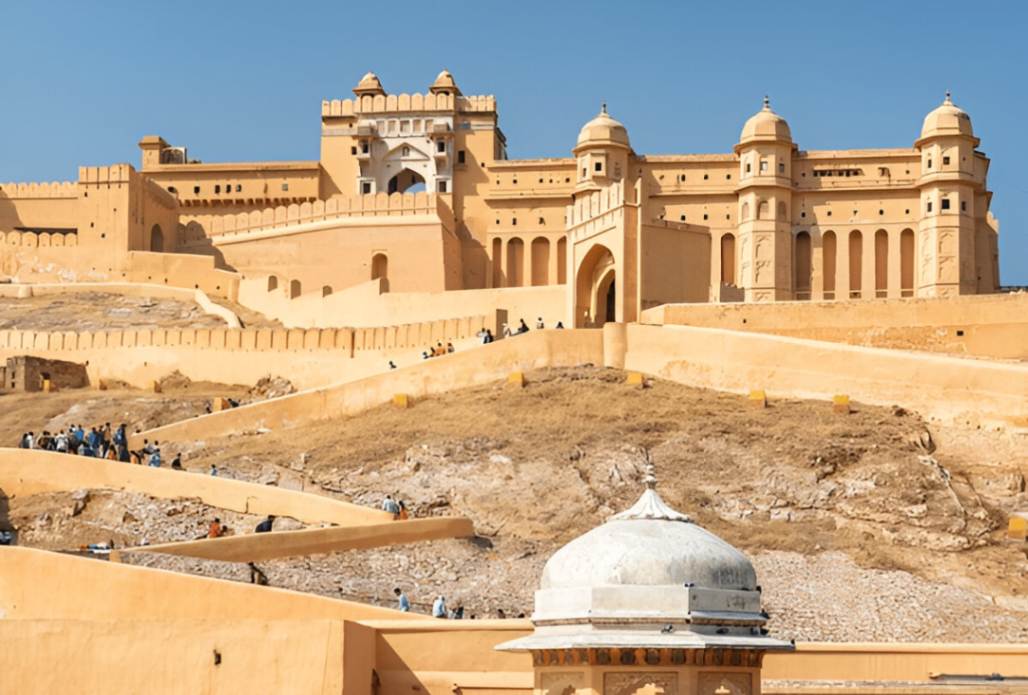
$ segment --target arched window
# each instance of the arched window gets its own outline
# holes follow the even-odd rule
[[[278,279],[276,275],[272,275],[267,278],[267,291],[270,292],[278,288]]]
[[[781,219],[785,219],[787,216],[787,207],[785,202],[779,202],[777,206],[778,212],[778,217]]]
[[[860,298],[862,294],[862,262],[863,240],[861,230],[852,230],[849,235],[848,241],[849,259],[849,298]]]
[[[507,282],[507,286],[512,287],[520,287],[524,285],[524,242],[519,238],[516,237],[509,240],[507,246],[507,266],[506,270]]]
[[[566,267],[567,259],[567,242],[566,237],[562,237],[557,244],[557,280],[558,284],[566,284],[567,280],[567,271]]]
[[[735,238],[733,234],[727,233],[721,237],[721,259],[720,281],[722,285],[736,286],[735,265]]]
[[[331,295],[333,292],[332,286],[326,285],[322,287],[322,297],[326,297]]]
[[[548,239],[544,237],[538,237],[532,241],[531,248],[531,284],[534,286],[549,285],[549,272],[550,244]]]
[[[294,279],[290,282],[289,291],[289,295],[290,299],[294,299],[300,296],[302,290],[302,286],[299,280]]]
[[[888,244],[888,234],[884,229],[880,229],[875,232],[874,244],[875,252],[875,296],[881,298],[887,296],[888,280],[889,251]]]
[[[795,257],[794,266],[796,299],[810,299],[811,283],[811,239],[808,232],[803,231],[796,235],[795,244]]]
[[[492,265],[493,287],[503,287],[502,251],[503,240],[499,238],[494,238],[492,242]]]
[[[741,209],[741,217],[743,221],[748,221],[750,218],[750,208],[748,202],[744,202]]]
[[[836,283],[837,251],[837,240],[834,231],[826,231],[822,236],[823,283],[823,295],[825,299],[835,299],[837,290]]]
[[[914,270],[915,248],[915,237],[914,232],[910,229],[905,229],[901,232],[900,241],[900,264],[901,296],[908,297],[914,295]]]
[[[767,219],[769,216],[769,206],[768,201],[764,200],[759,201],[758,214],[758,219]]]

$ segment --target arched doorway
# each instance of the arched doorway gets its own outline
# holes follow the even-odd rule
[[[548,239],[544,237],[538,237],[531,242],[531,284],[534,286],[540,286],[550,284],[549,273],[550,247],[550,243]]]
[[[837,248],[837,242],[835,232],[828,230],[822,236],[823,288],[823,293],[824,299],[836,299],[836,284]]]
[[[423,192],[426,190],[425,183],[425,179],[418,173],[410,169],[405,168],[390,179],[387,186],[387,193],[412,193]]]
[[[875,258],[875,296],[879,298],[887,297],[889,259],[888,234],[884,229],[880,229],[875,232],[874,240]]]
[[[150,251],[155,252],[164,252],[164,239],[162,230],[159,224],[155,224],[151,229],[150,234]]]
[[[914,244],[915,240],[914,233],[911,229],[904,229],[901,233],[900,239],[901,289],[901,296],[908,297],[914,295]]]
[[[575,311],[574,319],[576,327],[602,326],[605,322],[618,321],[615,262],[613,255],[609,249],[602,245],[596,244],[585,256],[579,267],[576,278]]]
[[[524,243],[520,238],[514,237],[509,240],[507,246],[507,250],[506,287],[520,287],[524,286]]]
[[[721,265],[720,276],[720,281],[722,286],[736,286],[735,269],[735,238],[733,234],[727,233],[722,236],[720,244],[721,251],[720,258]]]

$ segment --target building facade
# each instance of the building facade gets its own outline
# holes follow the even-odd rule
[[[551,314],[578,326],[637,320],[643,310],[666,303],[854,300],[984,293],[998,291],[998,223],[989,212],[988,163],[966,113],[947,99],[925,117],[920,135],[911,148],[801,151],[785,121],[768,102],[746,122],[731,153],[703,155],[643,155],[633,151],[627,129],[604,109],[583,126],[568,158],[508,160],[494,96],[464,96],[450,72],[442,71],[425,94],[388,94],[377,76],[368,72],[353,90],[354,98],[323,101],[321,112],[321,147],[318,161],[203,163],[156,135],[141,139],[141,169],[124,165],[83,169],[77,184],[4,184],[0,189],[2,271],[18,278],[57,273],[67,279],[135,278],[209,288],[232,284],[219,270],[267,282],[267,288],[293,298],[313,294],[324,296],[373,281],[385,292],[414,294],[564,285],[564,298]]]

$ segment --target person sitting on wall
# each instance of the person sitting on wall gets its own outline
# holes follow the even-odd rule
[[[159,448],[155,448],[153,452],[149,457],[148,466],[153,467],[161,467],[161,454]]]
[[[265,533],[273,531],[273,524],[276,517],[269,514],[264,520],[257,525],[255,529],[255,533]]]
[[[440,340],[439,342],[438,340],[436,348],[436,355],[439,356],[445,355],[447,351]]]
[[[390,495],[386,495],[381,506],[383,510],[393,515],[394,520],[400,515],[400,507],[394,499]]]
[[[388,361],[388,366],[390,370],[393,370],[397,368],[397,366],[392,359]]]
[[[562,321],[558,321],[556,325],[555,324],[555,329],[564,329],[564,327]]]
[[[213,477],[218,477],[219,475],[219,470],[215,464],[211,463],[209,471],[209,475]]]
[[[545,325],[543,320],[542,317],[538,317],[536,323],[535,328],[540,330],[545,328]]]
[[[402,612],[409,612],[411,607],[409,599],[403,591],[398,587],[394,589],[394,593],[397,597],[398,603],[397,609]]]
[[[528,332],[529,328],[525,322],[523,318],[521,318],[516,333],[520,335]]]
[[[482,337],[482,344],[488,344],[494,342],[495,339],[490,329],[486,328],[483,332]]]
[[[506,338],[506,337],[510,337],[514,334],[508,323],[504,323],[502,327],[502,336]]]
[[[409,519],[409,514],[405,504],[402,500],[398,502],[399,511],[397,515],[397,520],[405,520]]]
[[[176,454],[171,463],[171,469],[176,470],[182,471],[184,469],[181,462],[181,454]]]
[[[452,343],[453,342],[448,342],[446,346],[446,353],[450,354],[455,352],[455,349]]]
[[[447,611],[444,596],[440,595],[434,601],[432,609],[432,615],[434,618],[447,619]]]
[[[425,360],[429,359],[430,356],[428,352],[427,351],[423,351],[422,354],[422,359]]]

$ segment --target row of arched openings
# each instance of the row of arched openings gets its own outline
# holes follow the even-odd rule
[[[383,290],[388,291],[388,256],[384,253],[377,253],[372,257],[371,266],[371,280],[381,279]],[[302,295],[302,282],[296,278],[289,282],[287,296],[292,300]],[[280,281],[277,275],[269,275],[267,279],[267,292],[278,290]],[[329,285],[323,285],[322,290],[322,296],[326,297],[333,293],[333,288]]]
[[[864,231],[852,230],[841,242],[846,245],[841,248],[839,239],[834,231],[826,231],[820,236],[824,299],[864,297],[863,277],[864,271]],[[794,291],[798,299],[809,299],[812,291],[814,247],[810,233],[803,230],[795,236],[793,252]],[[888,296],[890,268],[897,260],[890,257],[889,233],[882,228],[874,233],[873,256],[868,262],[874,263],[874,297]],[[899,296],[912,296],[914,287],[915,236],[911,229],[903,229],[899,238]],[[736,268],[736,242],[734,234],[726,234],[721,237],[720,269],[721,285],[737,285]],[[847,263],[848,287],[839,287],[839,263]]]
[[[554,245],[549,238],[540,236],[531,241],[526,259],[525,243],[520,237],[500,238],[493,239],[491,248],[493,287],[509,287],[540,286],[554,284],[564,284],[566,280],[566,238],[559,239],[556,243],[556,268],[551,272],[551,262]]]

